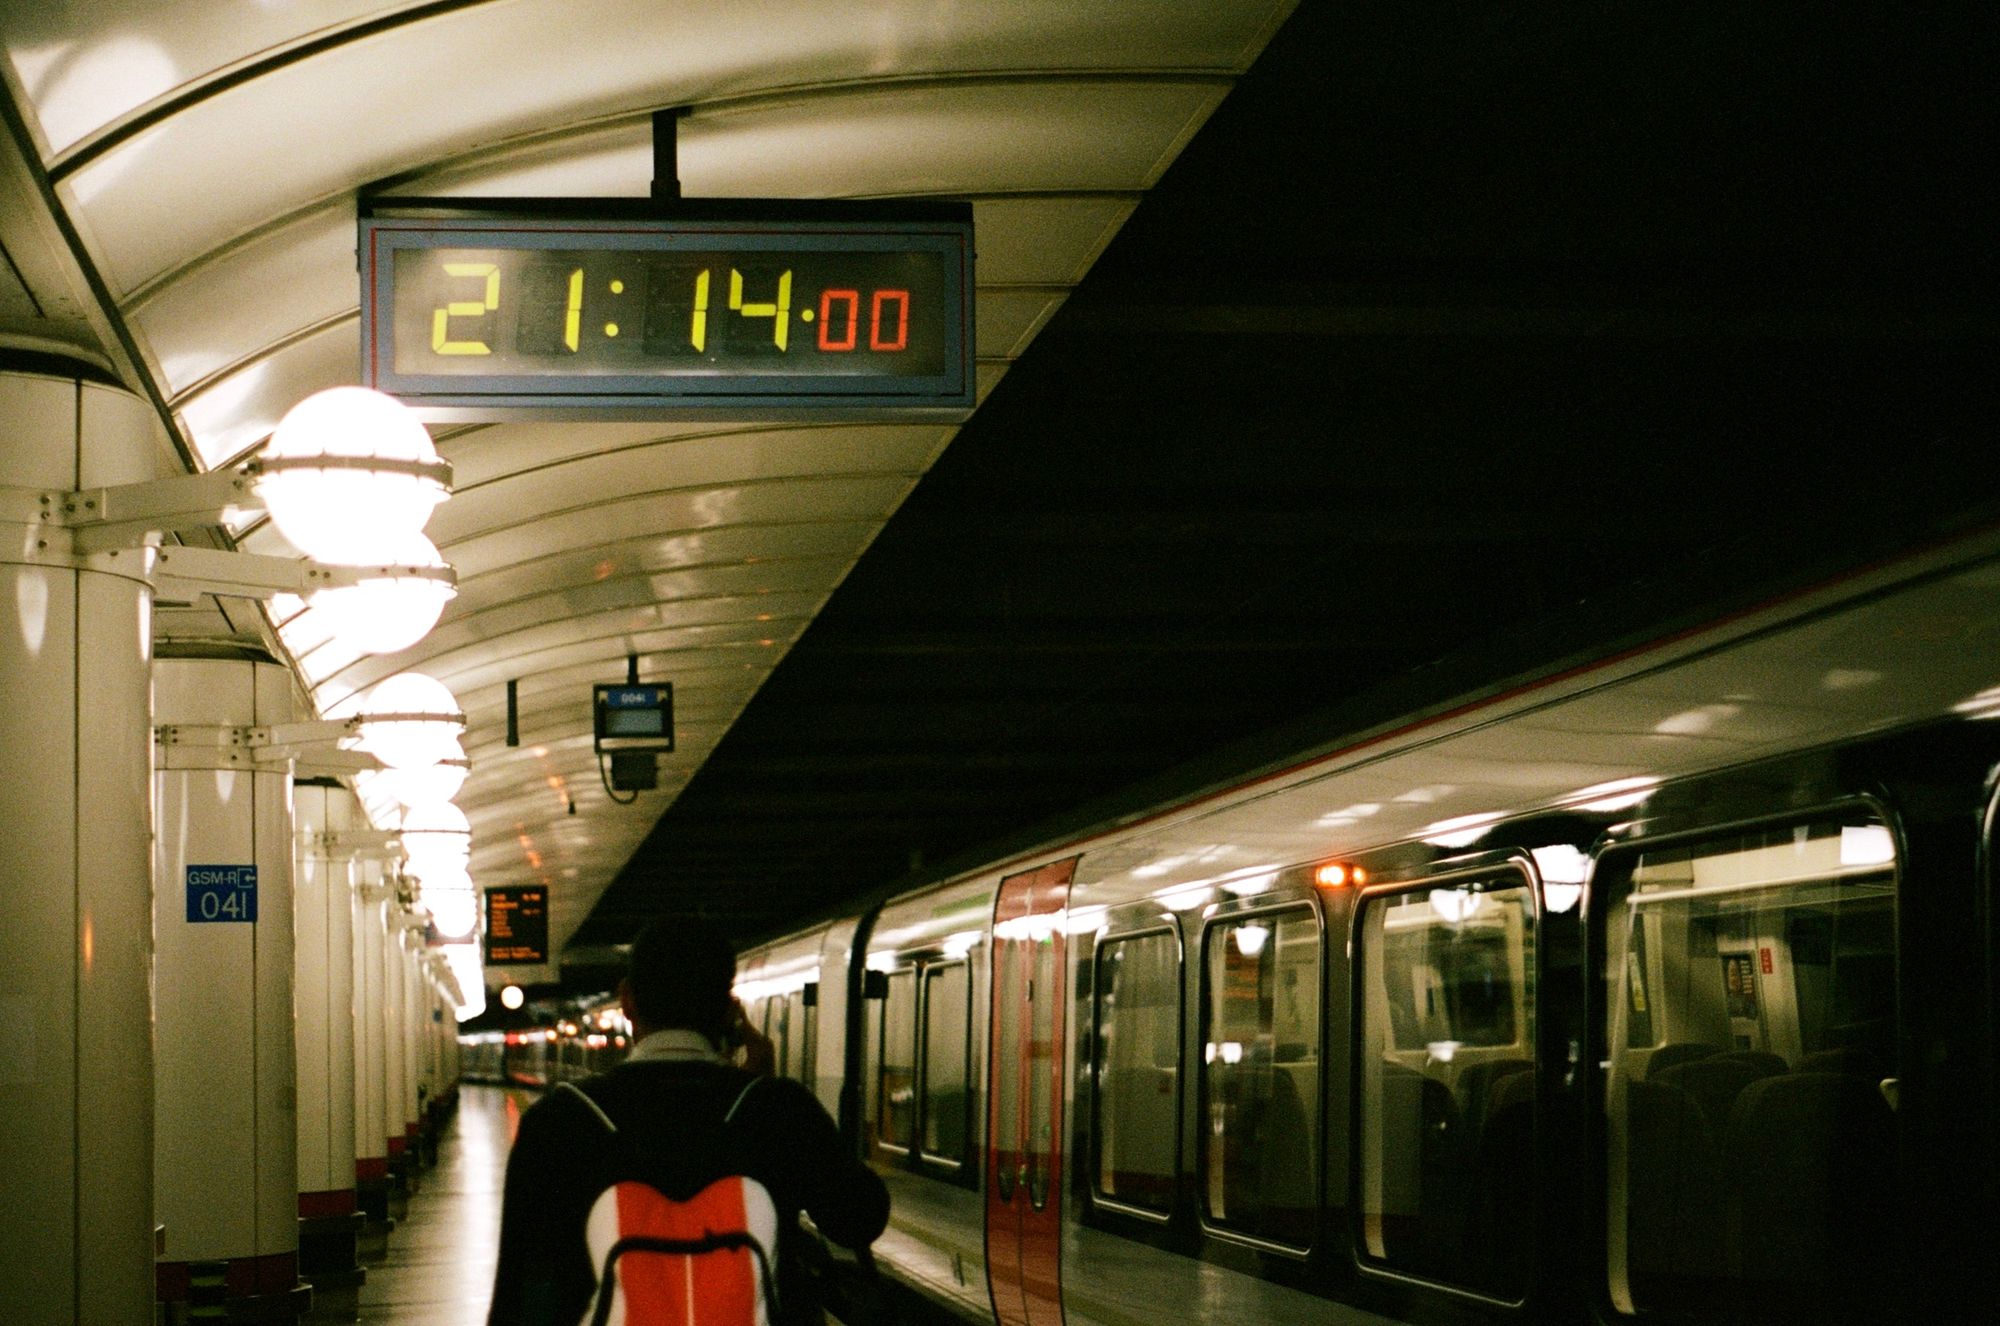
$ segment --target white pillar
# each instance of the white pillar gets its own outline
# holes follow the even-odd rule
[[[426,1008],[421,964],[423,952],[423,931],[414,914],[407,911],[402,914],[400,971],[403,985],[402,1018],[402,1045],[404,1072],[403,1126],[414,1174],[421,1168],[420,1142],[424,1091],[421,1056]]]
[[[365,860],[360,863],[361,878],[353,896],[355,940],[355,1168],[358,1204],[377,1226],[387,1227],[390,1168],[386,1103],[388,1094],[387,1009],[385,962],[386,906],[390,894],[383,861]]]
[[[0,1005],[0,1321],[83,1324],[150,1320],[153,1299],[150,776],[151,592],[139,576],[151,555],[132,551],[73,559],[67,538],[41,521],[37,495],[153,478],[157,422],[147,406],[123,391],[73,379],[0,371],[0,745],[9,766],[0,802],[0,916],[5,918],[9,962]]]
[[[318,1296],[359,1286],[363,1278],[356,1259],[360,1219],[356,1190],[354,936],[355,861],[351,835],[367,825],[354,794],[330,779],[294,787],[298,848],[295,898],[298,1109],[298,1206],[301,1269]]]
[[[163,1299],[186,1299],[191,1275],[225,1273],[227,1297],[273,1312],[304,1305],[297,1274],[296,1062],[293,1029],[293,818],[289,767],[256,766],[242,745],[217,745],[203,733],[291,721],[294,679],[281,665],[239,657],[160,657],[153,680],[162,742],[159,752],[154,925],[157,950],[155,1210],[166,1231],[158,1281]]]
[[[385,902],[385,929],[380,953],[383,988],[384,1066],[383,1113],[391,1182],[406,1196],[411,1189],[414,1177],[408,1158],[407,1117],[404,1106],[407,1089],[408,1064],[405,1046],[407,990],[403,978],[404,951],[402,941],[404,909],[393,893]]]

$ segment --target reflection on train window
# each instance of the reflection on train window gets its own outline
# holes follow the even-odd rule
[[[1362,1046],[1358,1166],[1363,1251],[1368,1258],[1400,1271],[1514,1301],[1524,1295],[1531,1249],[1535,1088],[1535,908],[1532,890],[1518,873],[1510,872],[1371,899],[1364,905],[1360,933]]]
[[[915,971],[907,969],[889,973],[882,1015],[883,1029],[879,1084],[880,1115],[878,1139],[883,1146],[906,1151],[913,1143],[916,1110],[915,1059],[916,1038],[915,1003]]]
[[[1097,1067],[1096,1179],[1098,1196],[1164,1215],[1172,1208],[1176,1175],[1181,1017],[1179,943],[1173,931],[1160,932],[1103,943],[1098,949],[1096,973],[1097,1007],[1095,1063]]]
[[[787,1058],[789,1051],[789,1008],[787,1000],[782,996],[773,996],[767,1003],[764,1033],[773,1043],[774,1059],[774,1070],[779,1077],[787,1075]]]
[[[966,1147],[969,1104],[969,968],[963,961],[925,969],[924,1042],[924,1094],[923,1150],[926,1157],[955,1166],[962,1162]]]
[[[1209,928],[1205,943],[1205,1038],[1201,1084],[1203,1119],[1199,1164],[1206,1212],[1210,1222],[1283,1245],[1304,1249],[1311,1242],[1316,1215],[1319,1074],[1320,940],[1315,914],[1304,909],[1227,921]]]
[[[861,1089],[864,1137],[879,1137],[881,1113],[878,1089],[870,1089],[870,1083],[879,1088],[882,1057],[882,1030],[881,1011],[875,1000],[864,997],[861,1076]]]
[[[1051,1196],[1056,1139],[1052,1134],[1061,1047],[1056,1044],[1055,1022],[1063,1000],[1064,950],[1053,932],[1040,932],[1031,937],[1028,945],[1029,981],[1028,991],[1029,1031],[1025,1060],[1027,1075],[1027,1134],[1024,1140],[1027,1185],[1032,1208],[1042,1210]]]
[[[1610,1057],[1606,1081],[1609,1289],[1621,1310],[1797,1311],[1832,1302],[1850,1304],[1877,1269],[1895,1193],[1895,861],[1888,827],[1858,816],[1628,854],[1605,872],[1604,947]]]
[[[992,1083],[989,1094],[992,1117],[989,1125],[993,1168],[990,1179],[1001,1201],[1010,1201],[1018,1182],[1022,1160],[1020,1131],[1021,1047],[1021,1019],[1017,1016],[999,1016],[997,1010],[1015,1010],[1025,1001],[1025,962],[1021,942],[997,939],[992,963],[994,984],[990,1072]]]
[[[816,1085],[816,1033],[817,1007],[807,1002],[808,997],[806,987],[792,993],[791,1023],[797,1047],[790,1056],[790,1075],[810,1089]]]

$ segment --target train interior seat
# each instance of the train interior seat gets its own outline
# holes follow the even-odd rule
[[[1731,1243],[1736,1272],[1743,1280],[1781,1288],[1783,1297],[1834,1286],[1848,1292],[1871,1279],[1892,1218],[1895,1143],[1893,1115],[1876,1084],[1863,1077],[1808,1071],[1762,1078],[1744,1087],[1730,1114],[1726,1153],[1732,1184]]]
[[[1468,1131],[1476,1137],[1483,1131],[1485,1120],[1490,1117],[1491,1096],[1497,1085],[1511,1076],[1530,1071],[1533,1065],[1528,1059],[1511,1057],[1482,1060],[1468,1064],[1459,1074],[1456,1084],[1456,1095],[1462,1118],[1467,1121]]]
[[[1688,1091],[1670,1081],[1650,1079],[1626,1083],[1627,1163],[1623,1196],[1627,1277],[1637,1298],[1650,1306],[1678,1306],[1688,1302],[1691,1290],[1698,1300],[1723,1271],[1723,1177],[1716,1135],[1705,1112]]]
[[[1784,1072],[1783,1061],[1774,1056],[1741,1056],[1734,1054],[1718,1054],[1681,1063],[1658,1073],[1649,1073],[1647,1081],[1676,1088],[1691,1098],[1702,1110],[1712,1130],[1719,1136],[1728,1123],[1733,1105],[1741,1092],[1753,1082]]]
[[[1484,1102],[1465,1205],[1464,1246],[1468,1278],[1476,1288],[1505,1299],[1519,1298],[1526,1292],[1534,1257],[1535,1183],[1535,1075],[1526,1061],[1513,1061],[1520,1066],[1494,1080]]]
[[[1648,1078],[1656,1079],[1659,1073],[1683,1063],[1708,1057],[1720,1053],[1720,1047],[1709,1043],[1688,1041],[1668,1043],[1652,1051],[1647,1061],[1646,1074]]]
[[[1453,1093],[1443,1082],[1389,1059],[1384,1063],[1380,1097],[1381,1137],[1377,1163],[1382,1177],[1380,1237],[1375,1253],[1410,1271],[1458,1271],[1459,1193],[1464,1181],[1461,1116]]]
[[[1271,1087],[1256,1145],[1260,1161],[1259,1183],[1262,1212],[1262,1233],[1298,1247],[1310,1245],[1318,1204],[1316,1188],[1316,1145],[1304,1101],[1318,1098],[1318,1065],[1314,1062],[1274,1064],[1270,1080]]]

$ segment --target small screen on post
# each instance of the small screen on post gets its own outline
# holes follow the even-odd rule
[[[596,748],[600,751],[670,751],[674,749],[673,714],[673,690],[671,684],[600,684],[594,686],[594,732]]]
[[[605,736],[652,736],[663,735],[665,728],[665,715],[659,708],[647,709],[612,709],[607,711],[605,719]]]

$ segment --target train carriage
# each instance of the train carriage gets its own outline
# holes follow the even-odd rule
[[[1160,1321],[1872,1320],[1970,1316],[1983,1288],[1975,1235],[1993,1216],[1992,842],[2000,705],[2000,539],[1943,547],[1684,634],[1378,730],[745,954],[738,992],[890,1182],[895,1212],[877,1260],[928,1312],[1025,1325],[1156,1326]]]

